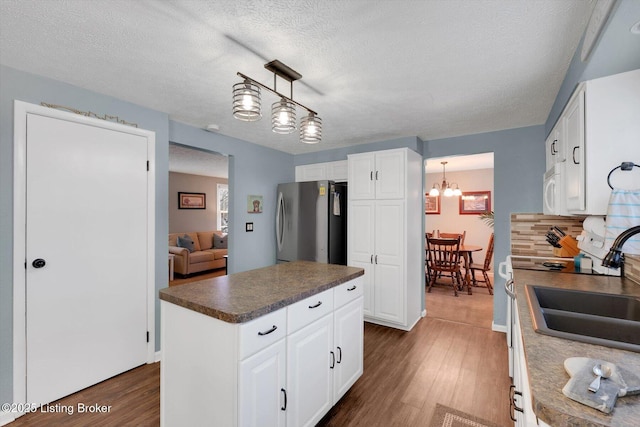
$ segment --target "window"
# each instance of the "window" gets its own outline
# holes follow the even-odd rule
[[[217,184],[217,228],[225,233],[228,233],[228,207],[229,203],[228,192],[228,184]]]

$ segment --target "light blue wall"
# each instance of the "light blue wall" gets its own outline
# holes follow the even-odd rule
[[[640,0],[618,0],[603,31],[602,35],[586,62],[581,62],[582,41],[577,49],[545,125],[545,137],[549,133],[560,115],[571,94],[579,82],[620,73],[640,68],[640,35],[629,32],[630,27],[640,20]]]
[[[294,180],[293,156],[285,153],[208,132],[169,120],[167,114],[149,109],[53,80],[0,66],[0,351],[0,402],[13,402],[13,312],[12,308],[13,290],[13,99],[36,104],[43,102],[68,106],[81,110],[114,115],[156,133],[156,291],[167,286],[168,187],[168,140],[230,155],[229,180],[232,197],[230,209],[230,271],[241,271],[273,264],[275,260],[274,202],[277,183]],[[265,203],[264,214],[246,214],[246,197],[250,194],[263,194]],[[160,349],[159,300],[156,300],[156,350]],[[254,233],[245,233],[244,222],[254,222]]]
[[[172,121],[169,130],[169,138],[172,142],[229,155],[229,181],[230,197],[229,268],[230,272],[238,272],[275,264],[276,259],[275,246],[275,210],[277,183],[295,181],[293,155],[270,149],[241,140],[210,132]],[[247,199],[248,195],[263,195],[263,214],[247,214]],[[253,222],[254,232],[245,232],[245,222]]]

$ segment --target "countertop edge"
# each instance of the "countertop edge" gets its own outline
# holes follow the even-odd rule
[[[166,288],[159,291],[159,299],[205,315],[211,317],[230,323],[244,323],[292,304],[319,293],[338,286],[344,283],[364,275],[364,269],[360,270],[311,289],[300,292],[280,300],[251,311],[239,313],[231,313],[224,311],[218,309],[167,293]]]

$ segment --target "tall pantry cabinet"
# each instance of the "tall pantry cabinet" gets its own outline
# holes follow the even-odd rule
[[[365,321],[409,331],[418,321],[422,313],[422,305],[424,236],[422,232],[422,158],[418,153],[406,148],[348,155],[349,190],[348,213],[348,265],[364,268],[364,317]]]

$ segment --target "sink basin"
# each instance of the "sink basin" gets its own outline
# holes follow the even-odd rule
[[[535,331],[547,335],[611,347],[640,352],[640,299],[636,297],[547,287],[532,285],[525,285],[526,293]]]

